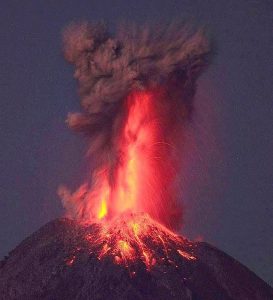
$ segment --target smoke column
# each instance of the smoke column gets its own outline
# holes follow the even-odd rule
[[[67,124],[71,129],[88,137],[90,141],[88,153],[93,165],[90,176],[80,188],[72,194],[62,186],[59,191],[64,206],[71,217],[83,220],[106,220],[127,212],[145,212],[171,229],[176,229],[181,225],[182,215],[181,198],[184,192],[179,190],[178,178],[183,162],[183,148],[186,142],[187,124],[191,119],[191,115],[194,111],[193,100],[196,87],[196,79],[208,64],[211,56],[210,45],[207,38],[202,30],[195,30],[182,24],[172,24],[168,26],[144,26],[124,25],[119,27],[113,36],[104,24],[79,23],[68,26],[64,32],[64,55],[67,61],[75,66],[74,78],[78,81],[82,112],[68,113]]]

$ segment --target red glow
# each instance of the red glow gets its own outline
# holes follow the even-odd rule
[[[74,254],[72,257],[66,260],[66,265],[68,266],[72,266],[74,264],[76,257]]]
[[[96,252],[99,260],[109,255],[116,264],[121,264],[128,268],[131,275],[135,275],[134,265],[142,262],[148,271],[156,264],[171,264],[176,266],[179,261],[179,256],[186,260],[197,260],[189,251],[191,245],[185,240],[172,232],[162,225],[152,219],[146,214],[129,214],[121,214],[120,216],[102,224],[97,234],[87,234],[86,239],[90,244],[91,252]]]
[[[127,105],[129,106],[128,112],[128,116],[120,142],[120,147],[123,154],[122,161],[119,163],[117,171],[117,181],[115,189],[113,193],[113,203],[112,208],[115,215],[122,213],[128,210],[133,211],[148,211],[144,204],[146,200],[143,191],[146,188],[147,193],[147,184],[144,180],[150,181],[151,173],[152,172],[150,164],[152,159],[151,157],[152,153],[149,152],[151,145],[155,139],[156,129],[153,123],[152,106],[152,102],[151,95],[147,93],[132,94],[128,99]]]
[[[175,204],[173,184],[177,168],[173,160],[172,152],[175,147],[170,143],[172,139],[170,129],[175,122],[173,110],[178,108],[172,106],[167,94],[163,89],[156,90],[132,92],[126,99],[124,110],[126,114],[116,136],[114,159],[105,160],[103,165],[93,173],[91,191],[86,184],[78,192],[79,196],[84,198],[84,202],[74,200],[73,205],[77,207],[76,211],[82,213],[89,222],[96,222],[101,224],[100,231],[93,236],[85,237],[96,249],[98,259],[102,259],[106,256],[112,256],[114,263],[122,264],[129,268],[135,261],[142,261],[148,271],[154,265],[163,261],[173,263],[168,257],[170,242],[177,255],[187,259],[191,259],[191,255],[179,250],[181,246],[181,240],[161,223],[169,227],[173,224],[177,224],[176,219],[181,210]],[[159,256],[152,247],[161,248]]]
[[[164,214],[168,214],[168,205],[165,203],[171,203],[171,194],[169,188],[174,176],[174,167],[170,167],[169,155],[171,146],[163,136],[166,119],[162,118],[162,114],[166,113],[157,103],[156,97],[162,97],[160,93],[142,91],[138,92],[134,92],[128,96],[126,103],[127,116],[120,132],[117,138],[118,152],[118,160],[114,163],[105,164],[95,175],[93,189],[89,194],[88,207],[90,211],[87,215],[94,216],[100,220],[113,218],[126,211],[135,212],[145,212],[157,220],[164,222]],[[109,183],[110,172],[114,173],[114,182]]]

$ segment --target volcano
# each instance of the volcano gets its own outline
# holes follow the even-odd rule
[[[273,290],[254,274],[232,258],[206,243],[190,241],[174,232],[181,228],[184,195],[181,180],[185,177],[188,164],[186,155],[189,151],[192,131],[190,127],[194,109],[193,102],[197,78],[210,62],[211,52],[210,44],[203,30],[193,30],[181,24],[171,24],[167,26],[121,27],[114,36],[103,24],[82,23],[69,26],[64,33],[64,54],[67,61],[75,66],[74,78],[78,80],[82,111],[68,114],[67,123],[71,129],[89,138],[88,157],[90,161],[90,170],[84,183],[74,192],[62,185],[58,191],[68,218],[58,219],[47,224],[20,244],[0,263],[0,296],[2,300],[33,299],[64,300],[86,299],[157,300],[179,299],[184,300],[273,299]]]
[[[50,222],[28,237],[20,244],[0,263],[0,296],[2,300],[21,299],[61,299],[150,299],[185,299],[189,300],[236,299],[273,299],[273,289],[244,266],[223,252],[204,242],[192,242],[170,231],[162,225],[153,220],[145,213],[121,215],[107,225],[100,223],[85,223],[65,218],[60,218]]]

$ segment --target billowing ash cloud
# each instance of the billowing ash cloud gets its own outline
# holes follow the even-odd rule
[[[70,128],[91,138],[88,153],[92,156],[96,164],[93,176],[101,165],[107,164],[109,184],[114,186],[117,166],[122,160],[122,151],[118,140],[120,132],[128,113],[126,102],[127,96],[136,91],[153,91],[157,117],[161,127],[160,139],[157,144],[177,146],[181,130],[186,120],[190,119],[196,79],[201,72],[208,64],[211,54],[209,41],[202,30],[196,30],[180,24],[172,24],[168,26],[120,26],[114,35],[110,33],[105,25],[99,24],[80,23],[70,25],[64,32],[64,54],[67,61],[75,66],[74,76],[79,85],[79,90],[83,112],[69,113],[67,121]],[[75,217],[83,217],[89,209],[90,202],[87,195],[92,188],[92,183],[89,182],[72,195],[65,188],[59,191],[63,199],[64,205]],[[168,199],[164,204],[159,200],[154,204],[161,210],[154,217],[173,227],[179,224],[175,220],[180,218],[181,210],[177,209],[177,202]],[[173,159],[167,158],[173,155],[172,151],[163,150],[163,145],[159,151],[160,156],[164,156],[160,164],[161,174],[173,168]],[[168,194],[166,185],[163,181],[159,184],[163,188],[157,194]]]
[[[110,142],[118,118],[122,113],[122,104],[126,96],[132,90],[145,88],[158,84],[164,84],[171,80],[177,80],[178,89],[186,90],[189,96],[193,95],[196,78],[202,69],[207,65],[210,52],[210,46],[202,31],[194,31],[185,26],[174,24],[164,27],[148,27],[122,26],[113,37],[104,25],[83,23],[80,24],[73,24],[66,28],[64,35],[64,54],[66,59],[75,66],[74,76],[78,81],[83,113],[69,113],[67,121],[69,126],[74,130],[93,137],[93,148],[97,150]],[[185,96],[184,101],[189,101]]]

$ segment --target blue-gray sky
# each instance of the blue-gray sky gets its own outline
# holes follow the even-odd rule
[[[112,24],[122,20],[129,20],[139,23],[189,18],[208,27],[217,44],[217,55],[213,64],[199,81],[196,104],[201,124],[205,124],[201,138],[200,147],[211,155],[203,155],[202,160],[208,160],[206,180],[199,185],[198,172],[204,172],[204,166],[191,171],[192,184],[194,192],[189,191],[185,204],[187,208],[183,232],[192,238],[199,236],[236,258],[268,282],[273,283],[273,169],[272,165],[273,141],[273,1],[267,1],[182,0],[86,1],[82,0],[74,1],[14,1],[1,1],[0,8],[0,106],[0,138],[1,142],[0,161],[0,246],[0,257],[4,256],[24,238],[45,223],[63,213],[56,191],[59,184],[65,183],[72,187],[79,186],[86,168],[83,155],[85,150],[84,141],[70,132],[64,124],[67,112],[79,109],[76,85],[72,76],[72,68],[63,59],[61,49],[61,30],[73,20],[105,20]],[[211,141],[206,144],[206,135]]]

